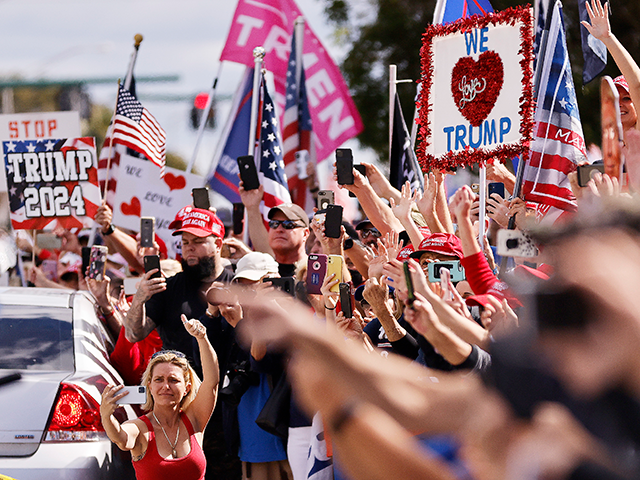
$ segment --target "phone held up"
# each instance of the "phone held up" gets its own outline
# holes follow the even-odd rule
[[[604,173],[605,169],[603,164],[593,164],[589,165],[581,165],[577,167],[578,186],[582,187],[586,187],[588,182],[591,180],[596,172]]]
[[[104,278],[106,270],[106,263],[108,252],[108,248],[105,246],[95,245],[91,247],[90,256],[89,269],[89,273],[88,278],[94,279],[101,282]]]
[[[140,246],[144,248],[154,248],[154,235],[155,217],[141,217],[140,236]]]
[[[327,255],[321,254],[310,254],[308,257],[308,263],[306,285],[307,283],[307,293],[318,295],[322,293],[321,289],[327,270]]]
[[[458,282],[466,279],[464,268],[460,265],[460,261],[453,261],[433,262],[428,264],[428,281],[431,283],[436,283],[440,282],[441,276],[441,269],[445,269],[449,271],[451,282]]]
[[[335,193],[331,190],[320,190],[318,193],[317,202],[317,206],[318,210],[325,210],[329,204],[335,204]]]
[[[339,286],[341,310],[345,318],[353,318],[353,309],[352,302],[351,287],[349,283],[340,283]]]
[[[411,308],[416,299],[414,289],[413,282],[408,261],[403,261],[403,268],[404,274],[407,290],[407,301],[406,303],[409,308]]]
[[[150,278],[160,278],[161,276],[160,264],[160,260],[158,255],[145,255],[144,258],[144,266],[145,274],[154,269],[159,270],[153,274],[152,274]]]
[[[324,232],[326,237],[331,238],[340,238],[341,233],[343,209],[342,205],[328,205],[326,211],[324,226]]]
[[[326,275],[336,274],[333,280],[338,279],[340,283],[343,279],[343,259],[341,255],[328,255],[327,264],[327,268]],[[339,293],[339,284],[335,284],[330,291],[335,293]]]
[[[336,161],[337,183],[341,185],[351,185],[354,183],[352,150],[339,148],[340,149],[336,149]]]
[[[262,281],[264,283],[271,283],[272,286],[292,296],[296,295],[295,294],[295,279],[292,277],[275,277],[271,278],[263,278]]]
[[[117,393],[119,394],[125,392],[129,393],[119,400],[118,401],[118,405],[133,404],[137,404],[141,405],[146,403],[146,386],[126,386]]]
[[[254,190],[259,188],[260,184],[257,170],[253,155],[239,156],[237,160],[240,176],[243,183],[244,190]]]
[[[193,206],[200,209],[209,210],[210,206],[210,201],[209,192],[208,188],[204,187],[194,188],[192,190]]]

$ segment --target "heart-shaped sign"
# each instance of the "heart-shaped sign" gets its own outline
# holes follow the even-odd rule
[[[183,189],[186,185],[186,180],[184,176],[180,175],[175,175],[169,172],[167,172],[164,177],[164,182],[170,187],[170,191]]]
[[[479,55],[477,62],[470,56],[460,58],[452,70],[451,89],[455,103],[459,111],[473,126],[478,127],[489,115],[494,107],[503,85],[504,75],[503,63],[499,55],[493,51],[486,51]]]
[[[138,216],[139,218],[141,215],[141,206],[140,202],[138,198],[134,196],[129,203],[123,202],[120,207],[121,211],[124,215]]]

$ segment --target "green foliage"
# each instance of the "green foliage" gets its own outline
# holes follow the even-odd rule
[[[343,61],[341,67],[365,126],[365,131],[357,138],[362,146],[374,149],[383,161],[388,158],[388,64],[396,64],[398,68],[398,79],[418,80],[420,73],[420,58],[421,36],[434,17],[435,0],[365,0],[369,13],[364,19],[355,17],[346,0],[324,0],[327,19],[343,31],[348,27],[349,35],[347,42],[352,47]],[[599,79],[582,88],[582,56],[579,17],[577,0],[568,0],[563,3],[568,44],[586,143],[600,143],[600,122]],[[635,59],[640,60],[640,2],[614,2],[611,20],[612,30]],[[399,84],[398,89],[407,123],[412,121],[414,106],[415,84]],[[491,0],[493,7],[497,11],[513,6],[532,3],[513,0]],[[610,57],[604,74],[614,77],[620,73]]]

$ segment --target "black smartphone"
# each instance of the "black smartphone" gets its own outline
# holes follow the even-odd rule
[[[505,190],[504,183],[500,182],[492,182],[488,184],[487,195],[490,199],[493,193],[497,193],[500,197],[504,199],[505,197]]]
[[[155,217],[141,217],[140,232],[140,247],[153,248],[154,246],[154,235]]]
[[[210,206],[210,201],[209,192],[208,188],[204,187],[197,188],[193,188],[192,191],[193,202],[193,206],[200,209],[209,210]]]
[[[414,288],[408,261],[403,261],[403,269],[408,293],[407,294],[407,301],[406,303],[408,307],[412,307],[412,306],[415,301],[416,297],[415,298]]]
[[[318,210],[325,210],[328,205],[335,203],[335,193],[331,190],[320,190],[318,193],[317,202],[317,206]]]
[[[336,149],[336,161],[337,183],[341,185],[351,185],[354,183],[353,166],[353,158],[351,149]]]
[[[82,265],[82,269],[81,273],[83,277],[87,275],[87,268],[88,268],[90,264],[91,252],[91,247],[86,246],[82,246],[81,249]]]
[[[263,283],[267,282],[271,282],[272,286],[284,292],[293,296],[295,295],[295,281],[294,277],[276,277],[274,278],[263,278]]]
[[[243,183],[244,190],[251,190],[258,189],[260,184],[257,170],[253,155],[239,156],[237,160],[240,176]]]
[[[586,187],[587,184],[591,179],[594,173],[599,172],[602,174],[605,172],[603,164],[599,164],[593,165],[582,165],[577,167],[578,183],[580,187]]]
[[[331,238],[340,238],[341,232],[343,209],[342,205],[328,205],[326,209],[326,213],[324,227],[324,232],[326,237]]]
[[[242,235],[244,228],[244,218],[245,208],[243,203],[233,203],[232,217],[233,225],[233,235]]]
[[[351,300],[351,286],[347,283],[340,283],[339,288],[341,308],[342,313],[344,314],[345,318],[353,318],[353,310]]]
[[[147,274],[150,270],[157,269],[159,270],[149,278],[157,278],[161,277],[160,264],[160,260],[158,255],[145,255],[144,258],[144,269]]]

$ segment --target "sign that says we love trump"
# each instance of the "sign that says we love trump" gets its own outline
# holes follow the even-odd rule
[[[493,158],[504,161],[526,151],[530,140],[533,126],[531,61],[532,57],[532,17],[530,9],[518,7],[480,17],[476,16],[445,25],[431,25],[423,36],[422,59],[422,89],[419,100],[419,119],[421,143],[418,149],[418,158],[424,168],[442,170],[486,161]]]

